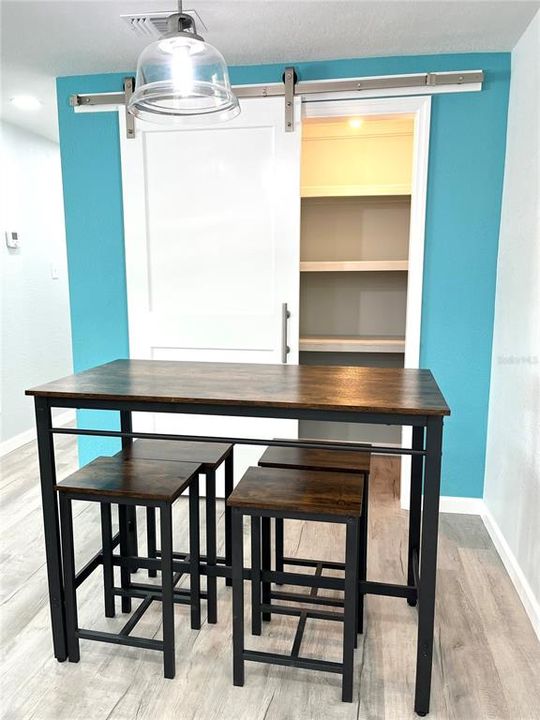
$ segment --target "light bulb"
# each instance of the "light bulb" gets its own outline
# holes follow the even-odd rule
[[[350,127],[354,129],[358,129],[360,128],[362,124],[362,120],[358,118],[350,118],[349,123]]]
[[[174,87],[182,97],[186,97],[190,95],[193,89],[193,64],[190,55],[190,48],[186,45],[179,45],[173,50],[170,63],[171,77]]]

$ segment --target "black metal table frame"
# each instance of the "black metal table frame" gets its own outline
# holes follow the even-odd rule
[[[54,651],[57,661],[66,661],[65,613],[57,497],[54,488],[56,477],[54,434],[114,437],[121,438],[123,447],[129,446],[135,437],[168,440],[194,440],[281,447],[316,447],[322,449],[344,449],[365,451],[365,446],[333,441],[256,439],[133,432],[131,412],[217,415],[412,426],[412,448],[377,446],[373,449],[379,454],[411,456],[411,473],[407,586],[367,581],[364,588],[366,593],[407,598],[409,604],[418,603],[418,621],[416,683],[414,708],[417,714],[426,715],[429,711],[432,664],[438,530],[443,419],[442,415],[406,414],[395,412],[376,413],[334,410],[279,408],[263,405],[255,406],[169,402],[163,401],[76,399],[54,396],[35,396],[36,420],[49,593]],[[120,413],[120,431],[53,427],[52,407],[116,411]],[[78,582],[83,580],[100,562],[99,554],[78,573]],[[210,571],[230,579],[231,567],[221,562]],[[230,538],[230,513],[226,512],[226,536]],[[298,573],[298,584],[302,584],[302,574]],[[184,564],[176,563],[178,571]]]

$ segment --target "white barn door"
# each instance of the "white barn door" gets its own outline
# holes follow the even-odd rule
[[[136,139],[125,139],[124,114],[119,112],[122,164],[126,266],[130,346],[130,357],[169,360],[280,363],[282,354],[282,303],[287,303],[291,315],[288,322],[289,363],[298,363],[300,192],[300,128],[285,134],[283,98],[243,99],[240,117],[221,126],[173,128],[136,121]],[[297,421],[262,419],[162,415],[135,417],[137,429],[194,434],[271,437],[296,435]],[[256,463],[260,448],[242,447],[237,450],[236,474],[240,474],[248,464]],[[300,117],[299,98],[296,116]]]

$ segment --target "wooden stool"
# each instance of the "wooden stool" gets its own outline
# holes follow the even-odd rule
[[[298,470],[250,467],[226,501],[232,509],[233,645],[233,683],[238,686],[244,686],[244,660],[283,665],[342,674],[342,701],[352,702],[354,653],[357,632],[358,598],[358,561],[360,549],[360,519],[362,514],[363,478],[361,474],[317,472]],[[346,547],[344,569],[345,578],[327,577],[271,570],[267,558],[261,558],[261,521],[271,517],[346,524]],[[264,612],[300,616],[291,655],[246,650],[244,646],[244,605],[243,580],[245,573],[243,559],[243,515],[251,516],[251,539],[252,567],[250,572],[252,593],[252,634],[261,635],[261,619]],[[273,604],[264,587],[277,582],[306,587],[344,590],[343,613],[307,610],[287,605]],[[300,656],[300,650],[305,624],[308,618],[340,620],[344,623],[342,663],[319,660]],[[324,599],[310,596],[300,596],[309,603],[325,604]]]
[[[230,511],[225,511],[225,558],[217,559],[216,471],[223,462],[225,463],[225,498],[229,495],[233,487],[233,444],[190,441],[174,441],[139,439],[117,455],[126,459],[140,459],[161,461],[194,462],[202,465],[201,473],[205,475],[206,483],[205,507],[206,511],[206,555],[201,557],[201,561],[212,569],[218,561],[224,562],[226,566],[231,566]],[[217,579],[210,569],[210,574],[207,574],[207,618],[209,624],[217,623]],[[156,516],[154,507],[148,507],[146,511],[147,519],[147,547],[148,557],[159,557],[156,539]],[[152,569],[148,571],[149,577],[156,577],[156,569]],[[175,557],[186,559],[186,553],[175,553]],[[227,578],[227,584],[232,584]]]
[[[359,474],[363,477],[364,485],[360,531],[362,550],[359,559],[359,583],[365,582],[367,578],[368,514],[369,496],[369,478],[371,462],[371,445],[366,444],[366,452],[346,450],[327,450],[323,449],[270,446],[265,450],[258,463],[260,467],[268,467]],[[343,563],[329,563],[299,558],[284,557],[284,521],[276,517],[275,524],[275,570],[282,571],[285,565],[316,567],[331,569],[343,569]],[[360,633],[363,632],[363,619],[364,593],[360,590],[358,628]],[[263,530],[263,543],[269,542],[268,531]]]
[[[192,627],[200,627],[200,554],[198,542],[199,510],[198,476],[202,466],[196,463],[162,462],[139,460],[125,460],[116,456],[98,458],[56,485],[60,500],[61,535],[65,592],[67,655],[71,663],[80,661],[79,638],[162,651],[164,656],[164,677],[173,678],[175,674],[174,602],[190,602]],[[144,599],[118,634],[78,628],[76,589],[89,575],[75,572],[72,506],[72,500],[99,502],[101,507],[102,544],[105,599],[105,615],[113,618],[115,614],[115,594],[129,599],[129,611],[132,596]],[[130,556],[127,522],[120,524],[120,557],[112,555],[115,542],[112,535],[111,516],[111,504],[118,504],[120,514],[126,514],[129,507],[144,506],[160,510],[161,560]],[[190,491],[190,594],[173,588],[180,578],[180,573],[173,577],[172,504],[188,486]],[[153,600],[161,600],[163,617],[163,640],[158,640],[130,636],[131,632]],[[140,566],[161,569],[162,586],[131,584],[129,568]],[[114,564],[121,567],[122,588],[114,587]]]

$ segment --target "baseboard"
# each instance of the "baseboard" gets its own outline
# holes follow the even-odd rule
[[[452,496],[441,496],[440,501],[440,512],[447,513],[467,514],[482,515],[484,508],[484,501],[480,498],[458,497]]]
[[[30,442],[36,439],[36,431],[35,427],[18,434],[11,438],[0,443],[0,458]],[[63,426],[75,420],[75,410],[68,410],[54,417],[54,424],[57,426]]]
[[[507,542],[499,526],[492,514],[484,503],[482,518],[487,531],[490,536],[497,551],[505,567],[528,616],[531,622],[533,629],[540,641],[540,603],[535,597],[531,587],[520,566],[513,552]]]
[[[482,520],[500,558],[512,582],[530,620],[534,631],[540,640],[540,603],[535,597],[531,587],[517,561],[515,556],[493,516],[485,504],[484,500],[479,498],[470,498],[443,496],[440,499],[440,513],[451,513],[472,514],[481,516]]]
[[[447,513],[467,514],[482,515],[484,508],[483,500],[479,498],[458,497],[450,496],[441,496],[440,501],[440,512]],[[405,510],[409,510],[409,495],[402,497],[401,508]]]

